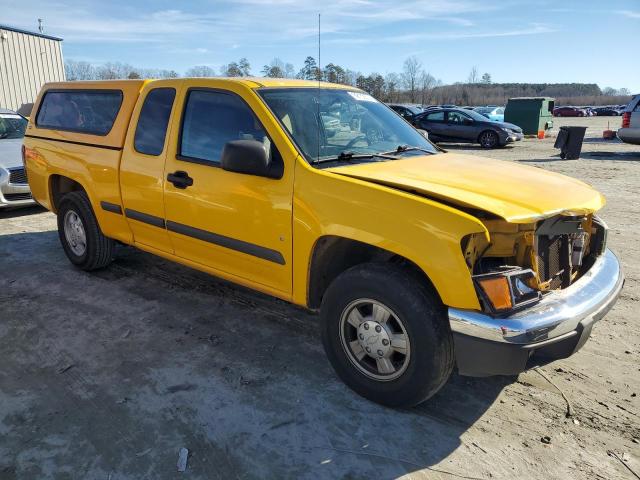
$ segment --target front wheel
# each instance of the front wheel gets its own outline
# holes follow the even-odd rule
[[[367,399],[392,407],[406,407],[418,404],[435,394],[449,378],[454,365],[453,342],[444,306],[422,278],[397,265],[371,263],[355,266],[343,273],[331,284],[323,298],[321,312],[323,344],[328,358],[339,377],[352,389]]]
[[[479,138],[479,142],[482,148],[490,149],[498,146],[499,140],[498,135],[494,131],[489,130],[482,132]]]

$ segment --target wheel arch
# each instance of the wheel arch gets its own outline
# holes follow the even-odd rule
[[[426,272],[410,259],[388,250],[361,241],[334,235],[326,235],[317,239],[312,250],[308,272],[307,289],[307,306],[311,309],[319,309],[324,294],[331,283],[342,273],[352,267],[363,263],[374,262],[387,262],[402,266],[412,273],[418,280],[423,282],[440,298],[437,290]]]
[[[482,135],[487,132],[490,132],[495,135],[499,143],[500,138],[499,134],[493,129],[489,127],[484,127],[480,132],[477,137],[477,143],[480,143]]]
[[[53,174],[49,176],[48,182],[49,196],[52,213],[57,213],[60,202],[64,195],[73,191],[84,191],[90,199],[89,193],[85,187],[78,181],[65,175],[57,174]]]

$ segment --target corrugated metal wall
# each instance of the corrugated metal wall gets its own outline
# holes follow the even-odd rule
[[[33,102],[43,84],[47,82],[65,80],[64,66],[61,46],[63,42],[25,33],[17,32],[0,28],[0,108],[5,108],[16,110],[23,104]]]

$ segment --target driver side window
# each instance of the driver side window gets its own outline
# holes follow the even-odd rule
[[[448,112],[448,123],[456,124],[457,125],[461,125],[464,123],[465,119],[469,118],[465,116],[458,112]]]
[[[235,140],[255,140],[264,144],[267,151],[271,151],[271,142],[260,122],[250,108],[235,94],[216,91],[195,89],[189,92],[187,99],[182,121],[182,126],[179,144],[179,158],[184,160],[219,165],[223,148],[227,142]]]

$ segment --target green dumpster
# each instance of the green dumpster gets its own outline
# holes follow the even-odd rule
[[[553,120],[554,98],[546,97],[518,97],[509,99],[504,114],[504,121],[521,127],[525,135],[536,135],[541,138],[544,136],[544,132],[553,127]]]

